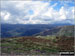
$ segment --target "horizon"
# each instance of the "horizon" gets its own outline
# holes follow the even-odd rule
[[[58,24],[60,23],[48,24],[15,24],[5,23],[1,23],[1,25],[48,25],[59,26],[69,26],[74,25],[75,27],[75,24],[66,23],[62,23]]]

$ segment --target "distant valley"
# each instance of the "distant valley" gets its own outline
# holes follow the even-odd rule
[[[72,37],[74,34],[74,25],[61,25],[63,24],[59,25],[58,24],[56,25],[52,24],[54,25],[46,24],[33,24],[35,25],[31,24],[26,24],[28,25],[20,24],[1,24],[1,36],[2,38],[13,37],[27,36],[35,36],[42,35],[40,36],[53,35],[64,35],[66,33],[67,35],[71,35]],[[67,31],[68,32],[66,32],[66,31]],[[71,34],[68,34],[69,33]],[[72,35],[72,33],[73,33],[73,34]]]

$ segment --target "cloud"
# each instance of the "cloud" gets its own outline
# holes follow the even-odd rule
[[[64,22],[68,22],[73,23],[74,17],[74,6],[66,7],[63,5],[58,9],[60,10],[56,10],[56,8],[53,8],[59,5],[59,3],[57,3],[57,2],[52,5],[51,6],[51,2],[36,1],[2,1],[1,4],[1,20],[2,18],[1,22],[3,23],[18,24],[49,24],[57,22],[62,22],[60,21]]]

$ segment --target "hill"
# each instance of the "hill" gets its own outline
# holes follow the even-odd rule
[[[74,28],[75,26],[73,25],[69,26],[58,26],[52,29],[49,29],[44,31],[37,34],[35,34],[35,36],[39,36],[37,35],[42,36],[52,35],[59,36],[63,36],[74,37],[74,30],[75,32]]]
[[[57,37],[54,39],[49,39],[41,38],[37,38],[34,36],[29,36],[25,37],[21,37],[15,38],[16,37],[12,38],[2,38],[1,41],[1,53],[4,54],[10,54],[23,55],[21,54],[26,55],[30,55],[28,54],[33,55],[37,55],[38,54],[39,55],[44,54],[42,55],[46,54],[44,55],[57,54],[59,52],[74,52],[74,38],[72,37],[61,37],[57,38]]]
[[[75,26],[73,25],[71,26],[63,26],[57,34],[57,36],[65,36],[70,37],[74,37],[75,27],[74,29]]]
[[[45,31],[35,34],[35,36],[39,36],[37,35],[43,36],[52,35],[56,35],[58,31],[61,31],[59,30],[63,27],[62,26],[58,26],[56,27],[55,27],[51,29],[46,29]]]
[[[20,37],[20,36],[38,36],[38,35],[41,35],[41,36],[46,36],[46,35],[58,35],[59,37],[60,35],[64,35],[64,34],[67,33],[67,35],[70,35],[71,34],[71,35],[75,35],[70,32],[73,32],[73,29],[74,27],[72,27],[73,25],[72,26],[71,25],[69,26],[67,25],[66,26],[63,26],[63,25],[58,25],[58,24],[55,25],[55,24],[1,24],[1,36],[2,38],[7,38],[7,37]],[[66,27],[66,30],[65,30]],[[68,31],[66,32],[66,31]],[[64,32],[65,32],[65,33]]]
[[[25,24],[27,25],[23,24],[1,24],[1,36],[2,38],[6,37],[4,38],[9,37],[14,37],[27,36],[31,36],[37,33],[39,33],[45,30],[46,29],[51,29],[55,27],[56,26],[44,24]]]

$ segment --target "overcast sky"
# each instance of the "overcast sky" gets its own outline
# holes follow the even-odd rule
[[[1,13],[1,23],[5,23],[16,24],[46,24],[61,23],[69,23],[74,24],[74,1],[1,1],[1,11],[0,9]]]

